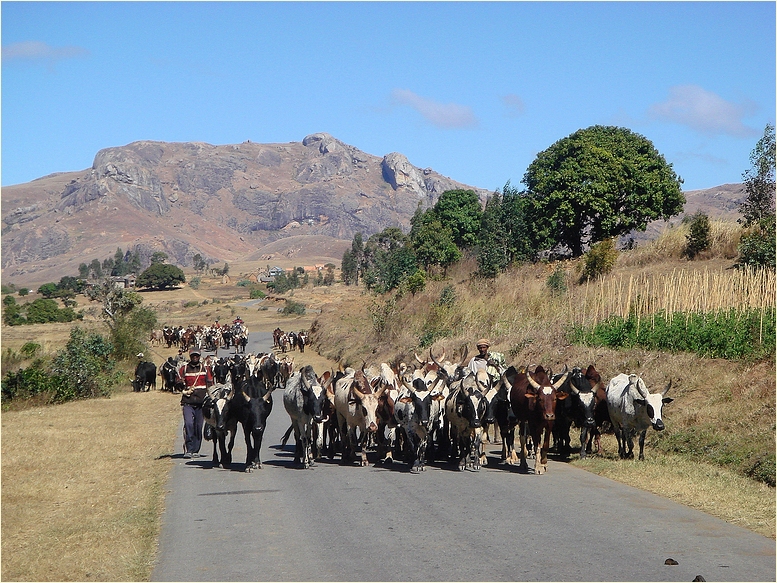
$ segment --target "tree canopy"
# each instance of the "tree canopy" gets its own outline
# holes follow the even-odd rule
[[[740,207],[743,217],[745,226],[757,223],[770,214],[774,215],[775,209],[775,129],[773,125],[767,124],[762,137],[757,143],[750,156],[751,167],[743,175],[746,193],[746,198]]]
[[[648,139],[625,128],[610,126],[593,126],[578,131],[558,141],[538,155],[528,168],[524,176],[528,199],[527,220],[537,249],[562,248],[574,257],[582,255],[585,247],[602,240],[624,234],[634,229],[645,230],[649,221],[669,218],[682,211],[685,200],[681,188],[682,181]]]
[[[136,285],[140,287],[163,289],[185,282],[185,277],[183,271],[176,266],[162,263],[153,263],[136,279]]]

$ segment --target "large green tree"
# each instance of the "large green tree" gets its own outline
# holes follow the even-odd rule
[[[185,282],[185,276],[182,270],[176,266],[162,263],[153,263],[137,278],[136,285],[140,287],[163,289]]]
[[[586,247],[605,239],[625,234],[634,229],[645,230],[649,221],[669,218],[682,211],[685,199],[681,189],[682,180],[648,139],[625,128],[610,126],[593,126],[578,131],[560,140],[539,154],[527,169],[523,179],[530,203],[527,209],[527,219],[537,249],[554,249],[567,252],[574,257],[581,256]]]
[[[477,238],[480,228],[482,209],[478,196],[473,190],[456,189],[443,192],[433,208],[433,213],[440,222],[451,230],[453,241],[459,249],[472,248],[477,244]]]

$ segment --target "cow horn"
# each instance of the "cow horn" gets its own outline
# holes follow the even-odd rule
[[[505,370],[505,372],[501,374],[501,380],[503,384],[507,387],[508,391],[512,391],[512,384],[508,379]]]
[[[531,375],[531,373],[527,370],[526,374],[529,384],[536,390],[540,390],[541,386],[535,381]]]
[[[662,396],[666,394],[671,387],[672,383],[672,379],[671,378],[669,382],[661,393]]]
[[[459,365],[460,366],[462,367],[466,365],[467,358],[468,354],[468,346],[466,343],[462,348],[463,351],[461,359]]]
[[[645,390],[644,392],[640,383],[641,380],[644,385],[644,381],[642,381],[641,377],[637,376],[638,375],[632,375],[636,377],[636,381],[634,383],[637,389],[637,390],[643,398],[647,399],[648,395]]]
[[[245,391],[241,391],[242,395],[248,403],[249,401],[250,403],[250,397]]]
[[[417,353],[414,353],[414,356],[416,360],[419,364],[424,365],[425,363],[425,362],[421,360]]]
[[[574,394],[579,395],[579,391],[580,392],[574,384],[575,383],[570,383],[570,388],[571,390]]]
[[[438,374],[442,374],[446,380],[450,377],[449,376],[447,372],[443,367],[434,357],[432,351],[431,347],[430,350],[430,356],[433,362],[438,368]],[[444,355],[444,351],[443,349],[443,353]]]
[[[567,366],[565,363],[564,367],[564,371],[561,377],[556,381],[557,382],[552,384],[553,388],[557,390],[565,383],[567,378],[569,374],[569,371]]]

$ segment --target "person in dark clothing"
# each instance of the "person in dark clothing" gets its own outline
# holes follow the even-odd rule
[[[203,412],[202,408],[208,394],[208,389],[213,383],[213,373],[211,367],[200,362],[200,349],[193,348],[189,351],[190,361],[178,368],[178,376],[184,386],[181,400],[184,422],[184,458],[198,457],[202,441],[203,421]]]

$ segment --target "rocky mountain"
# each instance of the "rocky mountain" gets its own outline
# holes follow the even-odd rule
[[[197,252],[212,264],[220,261],[259,260],[279,254],[291,256],[302,240],[314,243],[314,260],[338,262],[357,231],[369,235],[392,225],[406,229],[419,203],[432,206],[443,191],[458,188],[474,189],[485,202],[488,191],[459,183],[428,168],[417,168],[401,153],[389,153],[381,158],[361,151],[325,133],[315,133],[298,142],[275,144],[244,143],[218,146],[202,143],[170,143],[143,141],[99,151],[90,170],[60,173],[2,189],[2,279],[26,285],[35,285],[77,273],[79,263],[112,257],[118,247],[137,250],[147,258],[156,250],[169,254],[169,262],[188,267]]]

